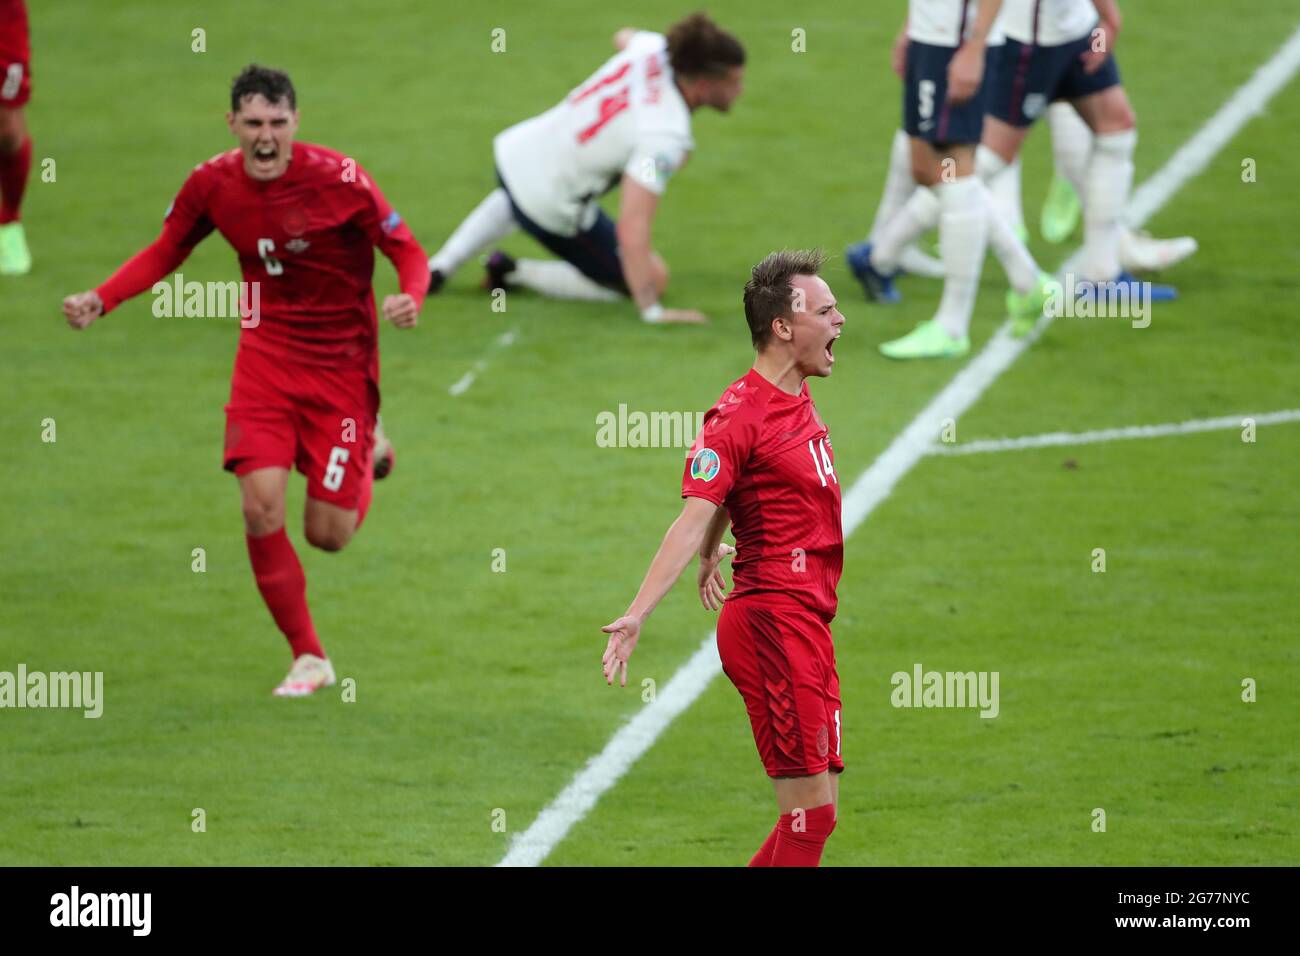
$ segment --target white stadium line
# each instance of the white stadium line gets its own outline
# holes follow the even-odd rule
[[[467,391],[477,378],[487,367],[489,358],[494,352],[508,347],[516,341],[518,336],[518,325],[498,336],[492,343],[481,357],[476,360],[471,368],[456,382],[449,387],[449,394],[456,398]]]
[[[1227,416],[1153,425],[1138,425],[1074,433],[1058,432],[1015,438],[978,440],[960,444],[935,443],[927,450],[930,455],[953,456],[1059,446],[1070,446],[1123,440],[1144,439],[1220,430],[1245,428],[1248,421],[1257,426],[1300,421],[1300,409],[1290,409],[1255,415]]]
[[[697,699],[721,670],[712,632],[658,693],[654,702],[638,711],[540,813],[527,830],[513,838],[499,866],[535,866],[540,864],[571,829],[650,747],[673,720]],[[844,536],[846,540],[914,465],[927,455],[946,418],[957,420],[1018,357],[1052,320],[1046,315],[1029,338],[1018,340],[1009,336],[1009,323],[1004,323],[980,353],[925,407],[853,484],[843,497]],[[1286,43],[1148,180],[1133,193],[1126,219],[1137,228],[1205,166],[1300,68],[1300,31],[1298,27]],[[1077,254],[1058,273],[1069,269]]]

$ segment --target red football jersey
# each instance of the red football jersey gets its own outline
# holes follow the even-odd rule
[[[805,380],[798,397],[786,393],[752,369],[727,389],[715,406],[706,413],[703,427],[688,455],[683,481],[682,497],[701,497],[728,508],[737,550],[734,557],[732,598],[752,594],[788,595],[830,620],[837,608],[836,586],[842,571],[843,545],[840,488],[827,428],[817,412]]]
[[[195,168],[167,212],[159,240],[120,269],[98,289],[106,312],[176,269],[195,246],[215,228],[237,252],[244,282],[259,282],[260,315],[256,324],[241,323],[241,345],[300,362],[369,368],[378,376],[376,312],[372,288],[375,245],[398,266],[402,289],[422,303],[429,278],[423,250],[367,174],[352,159],[320,146],[296,142],[287,171],[275,180],[260,181],[247,176],[239,149],[220,154]]]
[[[7,63],[27,63],[30,58],[30,46],[28,22],[25,0],[0,0],[0,61]],[[0,84],[8,78],[0,76]]]

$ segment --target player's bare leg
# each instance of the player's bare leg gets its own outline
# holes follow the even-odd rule
[[[812,776],[773,778],[774,789],[781,816],[777,826],[751,861],[749,866],[815,866],[819,863],[825,843],[835,826],[838,806],[838,775],[825,771]]]
[[[304,513],[304,531],[307,541],[314,547],[327,552],[335,552],[343,549],[351,540],[359,525],[360,509],[346,509],[308,496]]]
[[[23,275],[31,270],[31,258],[20,217],[20,206],[30,169],[32,144],[27,132],[23,107],[0,107],[0,275]]]
[[[376,416],[372,457],[373,465],[373,476],[375,480],[382,480],[390,474],[395,463],[395,449],[383,428],[381,420]]]
[[[277,625],[288,640],[294,655],[294,663],[289,673],[274,692],[277,696],[303,696],[335,683],[335,675],[315,632],[306,603],[306,581],[301,565],[285,531],[285,494],[288,477],[287,468],[271,467],[253,470],[239,477],[239,481],[249,554],[258,588]]]

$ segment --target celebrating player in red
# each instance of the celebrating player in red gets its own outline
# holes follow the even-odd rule
[[[773,783],[780,812],[778,824],[750,862],[751,866],[816,866],[835,823],[842,761],[839,685],[829,624],[837,608],[836,587],[842,568],[841,494],[827,429],[816,411],[805,379],[831,374],[833,345],[845,324],[832,292],[817,274],[824,260],[820,252],[773,252],[755,267],[743,293],[745,313],[757,355],[752,369],[729,387],[709,412],[690,452],[683,480],[684,508],[667,533],[627,613],[602,629],[610,635],[602,663],[606,681],[626,684],[628,662],[644,622],[695,555],[699,554],[698,594],[707,609],[723,608],[716,631],[722,668],[744,699],[760,756]],[[734,589],[728,598],[718,563],[733,550],[721,541],[729,521],[735,536]]]
[[[0,0],[0,275],[21,275],[30,271],[31,259],[20,218],[20,208],[31,165],[32,142],[26,128],[24,108],[30,97],[30,48],[25,0]]]
[[[392,459],[378,426],[378,333],[372,285],[375,246],[396,265],[403,293],[383,300],[383,315],[401,329],[415,326],[429,279],[424,252],[367,174],[352,159],[320,146],[293,142],[298,125],[295,91],[287,74],[251,65],[234,80],[228,124],[240,145],[197,166],[166,215],[162,234],[96,289],[68,297],[62,306],[70,324],[78,330],[174,271],[204,237],[216,228],[237,251],[247,292],[227,414],[224,466],[239,478],[251,565],[263,599],[293,649],[294,665],[275,693],[280,696],[302,696],[335,683],[335,674],[316,634],[307,605],[305,574],[285,530],[285,493],[290,467],[295,466],[308,480],[304,525],[307,542],[327,552],[343,548],[363,521],[371,498],[375,455]]]

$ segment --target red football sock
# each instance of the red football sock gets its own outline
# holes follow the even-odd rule
[[[32,152],[32,138],[29,135],[14,153],[0,153],[0,225],[20,219],[20,207],[30,168]]]
[[[796,814],[783,814],[778,824],[778,837],[773,853],[771,865],[775,867],[790,866],[817,867],[819,863],[825,843],[835,826],[835,809],[832,803],[804,811],[801,832],[795,831]]]
[[[772,867],[772,859],[779,832],[779,823],[769,835],[761,847],[748,863],[748,867]]]
[[[283,526],[278,531],[262,536],[246,535],[249,554],[258,588],[277,625],[289,641],[295,659],[306,652],[323,658],[326,656],[314,629],[306,600],[306,579],[300,562]]]

